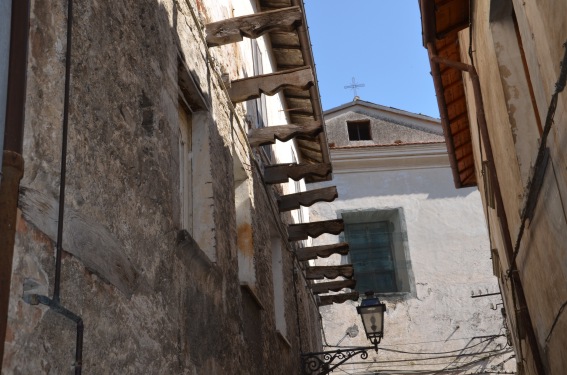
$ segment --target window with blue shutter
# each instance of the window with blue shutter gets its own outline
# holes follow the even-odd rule
[[[351,224],[346,224],[345,229],[345,236],[350,248],[351,262],[355,270],[355,275],[357,282],[356,290],[361,292],[372,291],[379,293],[397,292],[395,265],[392,250],[392,240],[390,230],[390,226],[388,221],[383,221],[379,222],[375,222]]]
[[[354,277],[357,283],[355,289],[361,293],[368,291],[382,294],[393,293],[410,293],[414,290],[413,286],[413,277],[409,260],[409,252],[402,209],[393,209],[377,210],[373,209],[347,212],[341,212],[339,216],[345,221],[344,240],[349,243],[350,250],[348,256],[341,262],[353,264],[354,271]]]

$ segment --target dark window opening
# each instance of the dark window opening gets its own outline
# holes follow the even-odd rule
[[[347,126],[348,130],[349,140],[354,141],[367,140],[371,140],[370,121],[354,121],[352,122],[347,122]]]

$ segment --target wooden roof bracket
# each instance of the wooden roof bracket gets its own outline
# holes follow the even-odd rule
[[[342,219],[335,219],[333,220],[329,220],[305,223],[297,224],[292,224],[288,225],[288,241],[294,241],[305,240],[309,237],[317,237],[324,233],[328,233],[336,235],[344,231],[344,223]]]
[[[335,200],[338,196],[337,188],[334,186],[312,190],[286,195],[278,197],[278,204],[279,212],[283,212],[298,209],[302,206],[308,207],[319,201],[331,202]]]
[[[296,256],[299,261],[305,261],[310,260],[318,258],[316,257],[326,258],[333,254],[347,255],[349,251],[349,244],[345,242],[335,244],[301,248],[296,251]]]
[[[249,130],[248,139],[251,146],[256,147],[264,145],[275,144],[277,139],[278,141],[285,142],[293,138],[309,138],[311,139],[317,136],[323,129],[322,123],[314,121],[312,123],[304,125],[298,125],[292,124],[276,126],[271,126]]]
[[[317,296],[319,301],[318,305],[323,306],[330,305],[334,303],[343,303],[347,301],[357,301],[359,298],[359,292],[352,292],[350,293],[342,293],[338,294],[321,296]]]
[[[289,163],[287,164],[278,164],[266,166],[264,170],[264,182],[268,184],[287,183],[290,178],[297,181],[310,175],[314,175],[323,178],[331,173],[332,167],[330,163],[308,164],[303,163],[299,164],[295,163]]]
[[[232,18],[212,23],[206,25],[206,40],[208,47],[214,47],[242,41],[244,37],[255,39],[271,31],[281,31],[288,32],[296,29],[303,24],[303,19],[302,12],[299,6],[294,6],[286,8],[262,12],[244,16]]]
[[[232,81],[229,90],[229,94],[232,102],[236,103],[259,98],[262,93],[266,95],[271,96],[286,88],[293,88],[303,90],[307,90],[315,84],[314,76],[311,67],[303,67],[295,69],[291,69],[268,74],[245,78]]]
[[[314,295],[315,294],[327,293],[331,291],[337,292],[345,288],[353,289],[356,285],[356,280],[352,279],[346,279],[344,280],[325,282],[316,283],[309,285]]]
[[[306,279],[311,280],[318,280],[326,278],[329,279],[334,279],[338,277],[344,277],[350,280],[354,275],[354,270],[352,264],[346,265],[320,266],[306,267]]]

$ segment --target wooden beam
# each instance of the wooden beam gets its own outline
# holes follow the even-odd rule
[[[349,264],[349,265],[320,266],[306,267],[306,278],[310,280],[315,280],[327,278],[328,279],[334,279],[340,276],[349,279],[353,278],[354,272],[353,266]]]
[[[262,93],[269,96],[274,95],[284,89],[289,88],[294,88],[302,90],[307,90],[314,85],[314,76],[311,67],[302,67],[293,69],[236,80],[232,81],[229,93],[232,102],[236,103],[258,98]]]
[[[317,237],[324,233],[337,234],[341,233],[344,229],[344,223],[342,219],[336,219],[334,220],[329,220],[306,223],[288,225],[288,241],[292,241],[305,240],[309,237]]]
[[[327,282],[316,283],[311,285],[311,291],[315,294],[327,293],[331,291],[337,292],[344,288],[354,288],[356,285],[356,280],[352,279],[348,279],[344,280]]]
[[[330,163],[304,164],[288,163],[290,164],[279,164],[266,166],[264,170],[264,180],[266,184],[286,183],[290,178],[297,181],[309,175],[315,175],[324,178],[330,173],[331,173],[332,167]]]
[[[355,301],[359,300],[359,293],[357,292],[353,292],[349,293],[343,293],[331,295],[319,296],[319,306],[323,306],[330,305],[334,303],[343,303],[350,300]]]
[[[298,209],[302,206],[308,207],[317,202],[323,201],[330,202],[334,201],[338,196],[337,188],[334,186],[323,188],[281,196],[278,199],[278,207],[280,212],[283,212]]]
[[[273,31],[292,31],[302,24],[302,13],[299,6],[295,6],[286,8],[247,15],[224,20],[212,23],[206,25],[206,42],[209,47],[219,46],[236,42],[242,41],[244,36],[254,40],[266,33]]]
[[[300,137],[315,138],[323,129],[322,122],[313,122],[305,125],[297,125],[293,124],[276,126],[271,126],[255,129],[251,129],[248,134],[248,139],[251,146],[254,147],[276,143],[276,139],[282,142],[286,142],[295,137]]]
[[[296,256],[299,261],[305,261],[318,258],[319,257],[326,258],[333,254],[347,255],[349,251],[349,244],[345,242],[341,242],[336,244],[302,248],[296,251]]]

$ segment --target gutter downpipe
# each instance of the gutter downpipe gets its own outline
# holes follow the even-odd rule
[[[24,162],[22,154],[25,113],[26,83],[30,4],[28,0],[12,0],[7,96],[2,165],[2,177],[0,181],[0,304],[0,373],[3,366],[4,347],[6,334],[11,280],[17,218],[17,210],[20,181],[23,176],[24,168]]]
[[[517,271],[510,273],[510,277],[519,301],[518,309],[524,317],[523,322],[526,326],[526,331],[537,371],[538,375],[542,375],[546,374],[541,357],[540,349],[537,340],[525,296],[521,280],[517,269],[507,216],[503,201],[502,194],[494,161],[494,158],[489,136],[483,103],[480,82],[478,74],[474,66],[459,62],[456,62],[433,55],[430,58],[431,63],[437,65],[442,64],[464,72],[468,72],[472,83],[475,102],[477,110],[477,118],[480,131],[486,154],[487,162],[490,173],[491,184],[494,188],[498,217],[499,215],[505,243],[505,254],[510,268]]]
[[[64,104],[63,115],[62,140],[60,183],[60,188],[58,214],[58,221],[54,288],[52,300],[46,296],[32,295],[30,303],[40,303],[45,305],[56,312],[66,317],[76,323],[76,339],[74,371],[76,375],[81,375],[82,369],[83,333],[84,327],[82,318],[64,307],[60,303],[60,287],[63,233],[64,213],[65,198],[66,176],[68,129],[71,64],[72,38],[73,10],[73,0],[67,0],[67,38],[65,68]]]
[[[65,198],[66,176],[68,132],[69,107],[71,68],[72,35],[73,13],[73,0],[67,0],[67,39],[65,65],[65,79],[63,112],[62,139],[60,177],[60,184],[58,214],[58,221],[56,245],[56,251],[54,285],[53,294],[52,298],[43,295],[31,294],[24,297],[24,301],[32,305],[42,304],[48,307],[53,311],[73,321],[76,325],[76,337],[74,371],[75,375],[81,375],[82,371],[83,338],[84,326],[82,318],[78,315],[61,305],[60,297],[61,270],[64,215]]]

